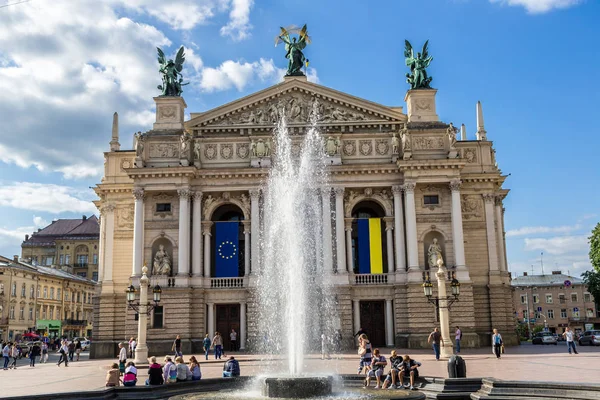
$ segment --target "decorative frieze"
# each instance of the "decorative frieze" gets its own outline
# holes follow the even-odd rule
[[[344,140],[343,143],[343,149],[344,155],[348,156],[352,156],[356,155],[356,141],[354,140]]]
[[[150,158],[179,158],[179,146],[175,143],[150,143],[149,146],[148,154]]]
[[[412,146],[413,150],[433,150],[444,149],[444,139],[441,137],[412,137]]]

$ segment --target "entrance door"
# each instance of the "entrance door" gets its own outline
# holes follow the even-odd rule
[[[361,326],[366,332],[373,348],[376,347],[385,346],[385,318],[384,301],[360,301],[360,322]]]
[[[230,334],[232,328],[238,333],[238,341],[239,339],[240,331],[240,304],[222,304],[220,305],[216,305],[216,328],[223,338],[223,347],[225,351],[230,351]],[[239,347],[239,341],[238,342]]]

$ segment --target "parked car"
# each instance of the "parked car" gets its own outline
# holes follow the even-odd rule
[[[539,333],[535,334],[532,340],[532,344],[542,344],[540,345],[548,344],[552,344],[557,345],[557,339],[552,332],[537,332]]]
[[[579,341],[578,340],[580,346],[589,345],[600,345],[600,330],[592,330],[590,331],[586,331],[580,336]]]
[[[20,350],[20,357],[18,358],[26,358],[29,352],[30,348],[31,347],[27,344],[22,342],[23,343],[17,343],[17,348],[21,349]]]
[[[78,340],[80,341],[82,347],[82,351],[86,351],[89,350],[90,342],[87,338],[83,337],[76,337],[72,339],[72,342],[74,342]],[[71,341],[68,342],[71,343]]]

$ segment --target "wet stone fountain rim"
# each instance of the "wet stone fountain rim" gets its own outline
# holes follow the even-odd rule
[[[268,398],[310,398],[331,395],[333,386],[333,376],[326,377],[283,377],[265,378],[262,384],[262,395]]]

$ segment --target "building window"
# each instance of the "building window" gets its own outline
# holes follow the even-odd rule
[[[559,303],[563,304],[566,303],[566,299],[564,294],[559,294]]]
[[[156,206],[156,212],[171,212],[171,203],[157,203]]]
[[[26,297],[26,284],[24,283],[22,284],[21,297]]]
[[[48,289],[49,288],[45,287],[43,289],[43,298],[46,299],[48,298]]]
[[[98,254],[93,254],[93,264],[97,265],[98,263]]]
[[[19,319],[22,320],[24,320],[25,319],[24,314],[25,307],[23,306],[21,306],[20,309]]]
[[[29,320],[33,320],[33,307],[30,307],[29,310]]]
[[[589,302],[593,301],[591,299],[591,294],[589,293],[584,293],[584,302]]]
[[[567,310],[565,309],[561,309],[561,317],[562,319],[566,319],[567,317]]]
[[[94,271],[92,274],[92,278],[94,281],[98,281],[98,272]]]
[[[589,318],[593,318],[594,316],[594,310],[590,308],[589,307],[586,311],[586,316]]]
[[[539,295],[537,294],[533,294],[533,303],[537,304],[538,302],[539,304]]]
[[[47,256],[45,262],[46,260],[45,265],[47,266],[51,266],[53,263],[53,257],[51,256]]]
[[[52,286],[50,289],[50,299],[54,300],[54,289]]]
[[[545,299],[546,297],[546,303],[550,304],[553,303],[553,299],[552,294],[546,294]]]
[[[40,288],[38,285],[37,290],[37,296],[36,296],[39,300],[40,296]]]
[[[550,308],[547,312],[548,319],[554,319],[554,311],[551,309]]]
[[[87,273],[85,272],[78,272],[77,275],[78,276],[85,278],[87,277]]]
[[[16,282],[14,282],[11,289],[11,295],[12,297],[16,297],[17,290],[17,286]]]
[[[31,285],[30,290],[30,298],[33,299],[34,299],[35,293],[35,286],[33,285]]]
[[[534,318],[538,319],[542,316],[540,316],[540,312],[539,312],[536,310],[534,310]]]
[[[528,311],[529,310],[524,310],[526,309],[522,310],[522,314],[524,319],[525,319],[529,318]]]
[[[577,302],[578,300],[578,298],[577,293],[571,293],[571,301],[573,302]]]
[[[521,303],[522,304],[526,304],[527,302],[527,296],[525,295],[520,295]]]
[[[49,313],[50,319],[54,319],[54,308],[52,307],[50,307],[50,309]]]
[[[163,306],[158,306],[154,308],[153,313],[153,322],[152,327],[157,329],[159,328],[163,328]]]
[[[439,205],[439,196],[437,195],[424,195],[423,197],[424,203],[424,205]]]
[[[65,256],[65,263],[66,265],[70,265],[70,255],[68,254],[66,255]]]
[[[64,265],[64,256],[62,253],[59,258],[60,261],[59,262],[60,265]]]
[[[69,295],[67,291],[65,291],[64,296],[64,300],[67,301],[69,300]]]
[[[9,314],[9,318],[11,319],[15,319],[15,306],[13,305],[10,306]]]
[[[59,300],[61,300],[61,289],[59,288],[58,287],[57,292],[56,299]]]
[[[81,300],[81,293],[79,292],[77,292],[77,302],[78,304]]]

